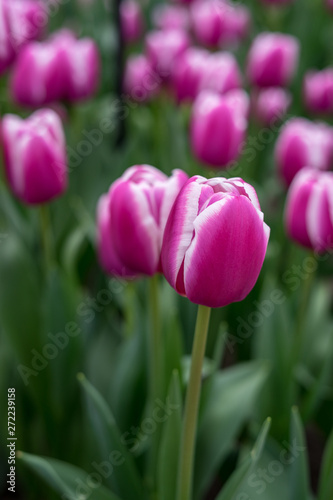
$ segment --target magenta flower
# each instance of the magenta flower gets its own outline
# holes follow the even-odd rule
[[[24,120],[15,115],[4,115],[1,126],[1,131],[4,153],[5,170],[8,182],[14,194],[22,201],[28,204],[40,204],[48,202],[62,194],[67,186],[67,166],[65,138],[61,121],[58,115],[53,110],[43,109],[32,114],[28,119]]]
[[[112,184],[107,195],[102,196],[99,203],[97,216],[98,222],[98,252],[101,265],[107,273],[127,277],[141,275],[153,275],[161,270],[160,255],[164,229],[172,206],[180,190],[189,177],[181,170],[174,170],[172,176],[168,177],[156,168],[148,165],[139,165],[127,169],[123,176]]]
[[[192,150],[198,159],[208,165],[218,168],[227,167],[229,163],[237,159],[241,152],[247,127],[247,118],[249,106],[249,99],[244,90],[233,90],[224,95],[219,95],[210,91],[204,91],[200,93],[193,106],[191,121],[191,130],[190,134]]]
[[[182,6],[174,5],[168,5],[160,4],[155,7],[153,13],[153,22],[155,27],[160,30],[187,30],[189,27],[189,16],[188,9]]]
[[[254,114],[260,123],[264,125],[270,126],[275,119],[282,119],[286,114],[291,102],[291,93],[280,87],[269,87],[267,88],[254,91],[252,101]]]
[[[309,111],[316,113],[333,113],[333,68],[327,68],[322,71],[311,71],[306,74],[304,80],[304,98],[306,106]]]
[[[121,10],[120,10],[122,34],[125,42],[129,44],[133,43],[138,41],[142,35],[144,30],[144,21],[139,2],[132,0],[123,0],[121,3]]]
[[[275,158],[279,172],[286,185],[290,184],[298,171],[307,166],[312,167],[318,170],[328,170],[332,164],[333,158],[333,129],[324,123],[314,123],[303,118],[293,118],[286,123],[282,128],[277,141],[275,149]]]
[[[306,168],[297,174],[292,183],[289,190],[286,204],[285,217],[286,228],[289,236],[301,245],[319,252],[324,252],[333,247],[333,173],[321,172],[314,169]]]
[[[145,55],[141,54],[139,55],[132,55],[127,59],[124,74],[124,90],[128,95],[132,99],[139,102],[144,102],[148,100],[158,92],[161,83],[161,79],[158,74],[154,72],[148,59]]]
[[[195,176],[188,181],[180,192],[172,209],[165,229],[162,250],[162,269],[167,280],[178,293],[185,296],[194,303],[210,307],[221,307],[244,299],[253,288],[257,280],[265,257],[269,236],[269,229],[264,220],[254,188],[239,178],[228,179],[220,178],[206,179],[200,176]]]
[[[53,36],[49,41],[41,43],[36,42],[28,44],[20,53],[14,69],[11,84],[11,88],[14,99],[18,104],[35,107],[55,102],[60,100],[75,101],[90,97],[97,89],[99,77],[99,53],[94,41],[87,38],[77,40],[72,32],[64,30]]]
[[[253,42],[248,55],[247,74],[249,81],[253,84],[259,87],[284,86],[288,85],[295,73],[298,65],[299,49],[299,42],[295,37],[279,33],[263,32],[257,36]]]

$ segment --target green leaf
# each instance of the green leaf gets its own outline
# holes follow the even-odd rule
[[[59,460],[43,457],[21,452],[18,452],[17,455],[20,460],[41,477],[62,496],[61,498],[68,500],[82,500],[86,499],[93,500],[121,500],[116,495],[101,485],[102,477],[96,470],[92,470],[89,474],[80,468]]]
[[[297,407],[293,407],[291,414],[291,424],[290,437],[292,445],[297,447],[302,450],[298,457],[292,462],[290,470],[291,472],[290,478],[291,484],[291,498],[307,500],[306,499],[310,498],[309,491],[309,477],[306,450],[306,446],[302,421],[301,421]]]
[[[229,479],[219,495],[216,500],[232,500],[244,481],[247,479],[261,456],[264,447],[271,423],[271,419],[267,418],[262,427],[259,434],[255,444],[250,454],[236,470]]]
[[[163,426],[158,463],[158,498],[161,500],[174,500],[176,497],[177,475],[178,469],[179,449],[181,437],[182,417],[182,398],[179,373],[174,370],[168,394],[168,398],[173,406],[179,405],[177,411],[173,411],[169,417],[165,422]]]
[[[251,415],[260,389],[268,373],[266,365],[260,362],[252,362],[239,365],[213,375],[207,388],[203,387],[202,401],[204,405],[201,409],[201,413],[198,431],[194,477],[195,481],[194,490],[196,494],[196,498],[200,498],[208,487],[222,461],[230,450],[242,426]]]
[[[124,443],[125,434],[122,435],[118,428],[115,420],[108,405],[100,394],[90,383],[83,374],[79,373],[78,379],[91,402],[96,413],[96,418],[93,422],[97,437],[100,438],[105,457],[111,461],[112,456],[117,457],[121,462],[114,470],[112,474],[107,478],[114,488],[125,498],[134,498],[138,500],[144,498],[144,494],[140,477],[135,464],[133,456]]]
[[[331,500],[333,497],[333,431],[332,431],[327,442],[322,463],[320,478],[319,487],[319,493],[318,500]]]

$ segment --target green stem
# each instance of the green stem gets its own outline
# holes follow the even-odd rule
[[[196,433],[199,403],[200,399],[201,387],[202,368],[206,345],[210,316],[211,309],[204,306],[199,306],[198,311],[192,351],[192,357],[189,384],[187,390],[184,415],[182,435],[180,455],[180,463],[178,479],[178,483],[177,500],[190,500],[192,493],[193,471]]]
[[[40,212],[41,232],[43,249],[44,255],[45,266],[45,270],[47,273],[52,265],[53,259],[53,244],[52,239],[50,218],[49,209],[48,205],[45,204],[40,206]]]

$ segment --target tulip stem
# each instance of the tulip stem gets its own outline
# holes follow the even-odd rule
[[[178,475],[178,483],[177,500],[190,500],[192,496],[193,470],[197,422],[201,388],[202,368],[206,345],[210,316],[211,309],[200,305],[198,309],[192,352],[191,366],[189,383],[187,389],[184,414],[180,454],[180,461]]]
[[[44,204],[45,205],[41,205],[40,210],[41,234],[45,265],[45,272],[48,272],[52,264],[53,258],[52,240],[50,218],[49,209],[48,205]]]

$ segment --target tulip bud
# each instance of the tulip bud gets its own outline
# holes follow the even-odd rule
[[[122,35],[126,43],[130,44],[138,41],[143,33],[144,27],[144,23],[142,14],[140,6],[138,2],[134,0],[122,0],[121,5],[120,11],[121,23]]]
[[[129,168],[122,177],[113,183],[110,188],[109,193],[101,198],[98,208],[98,252],[101,265],[108,273],[123,276],[152,275],[160,271],[160,254],[164,229],[172,206],[181,188],[189,178],[182,170],[174,170],[172,176],[168,177],[157,169],[147,165],[140,165]]]
[[[242,83],[242,77],[235,57],[230,52],[215,52],[217,53],[210,54],[206,59],[205,71],[202,73],[202,77],[200,85],[200,90],[211,90],[223,95],[230,90],[239,89]]]
[[[44,109],[36,112],[28,118],[24,120],[15,115],[5,115],[2,121],[1,131],[4,153],[5,171],[10,186],[14,194],[22,201],[28,204],[40,204],[48,202],[62,194],[67,186],[67,166],[65,138],[60,118],[53,110]]]
[[[178,102],[189,101],[193,101],[197,96],[200,90],[204,72],[206,71],[207,65],[207,60],[209,57],[208,51],[194,47],[190,47],[179,57],[174,66],[172,77],[172,82],[175,94]]]
[[[0,75],[8,68],[14,59],[15,53],[11,43],[10,36],[10,28],[8,16],[8,12],[7,3],[3,0],[0,3]]]
[[[241,152],[246,131],[247,125],[247,117],[249,105],[249,100],[247,94],[242,90],[233,90],[222,96],[209,91],[204,91],[200,93],[193,106],[191,122],[191,143],[193,151],[198,159],[208,165],[219,168],[227,167],[229,163],[237,159]]]
[[[252,101],[253,103],[254,113],[259,122],[264,125],[269,126],[277,119],[282,119],[287,112],[291,102],[291,93],[280,87],[271,87],[254,92]]]
[[[158,92],[161,82],[161,78],[153,70],[148,59],[145,55],[139,54],[141,55],[134,55],[129,57],[126,63],[124,74],[124,90],[131,99],[139,102],[143,102],[148,100]]]
[[[253,288],[257,280],[265,257],[269,236],[269,228],[264,222],[257,196],[254,188],[239,178],[228,179],[220,178],[206,179],[200,176],[194,176],[186,183],[177,198],[172,209],[165,229],[162,250],[162,270],[169,284],[180,294],[186,296],[194,303],[211,307],[221,307],[244,299]]]
[[[287,231],[290,237],[301,245],[319,252],[324,252],[333,248],[333,173],[322,172],[309,168],[303,168],[295,177],[290,187],[286,203],[285,220]]]
[[[284,86],[288,85],[292,78],[297,68],[299,52],[299,42],[294,36],[277,33],[263,32],[258,35],[253,42],[248,55],[247,74],[249,81],[253,84],[259,87]]]
[[[99,70],[99,59],[98,50],[94,41],[87,38],[77,40],[72,32],[64,30],[55,34],[49,41],[40,43],[30,43],[20,52],[12,75],[11,88],[14,100],[20,105],[36,107],[62,100],[69,101],[74,101],[90,97],[96,90],[98,84]]]
[[[188,11],[185,7],[179,6],[165,5],[161,4],[156,7],[153,12],[153,23],[156,28],[160,30],[187,30],[189,27],[189,15]]]
[[[280,174],[287,185],[290,185],[297,172],[307,166],[320,170],[328,170],[332,164],[333,158],[333,129],[327,125],[322,123],[314,123],[302,118],[293,118],[286,123],[281,130],[275,148],[275,157]]]
[[[152,67],[164,80],[170,79],[175,64],[177,60],[185,51],[190,45],[188,36],[185,31],[177,30],[172,30],[164,31],[163,30],[150,32],[146,37],[146,53]]]
[[[327,68],[322,71],[314,72],[309,72],[305,75],[304,84],[304,98],[306,106],[311,112],[318,113],[333,113],[333,68]]]
[[[248,9],[243,6],[238,6],[230,2],[223,0],[198,0],[193,3],[190,12],[193,32],[196,38],[199,43],[211,48],[216,48],[228,45],[232,45],[238,42],[248,34],[250,23],[250,15]]]

